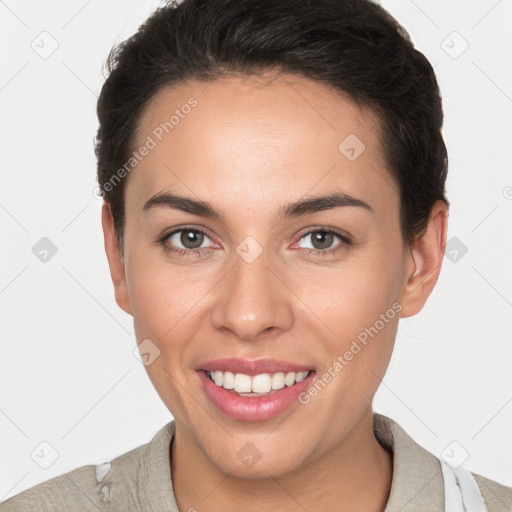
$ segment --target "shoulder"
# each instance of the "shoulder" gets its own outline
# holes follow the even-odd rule
[[[148,467],[151,466],[160,472],[168,459],[165,448],[168,444],[174,430],[174,422],[170,422],[159,430],[151,441],[120,455],[109,462],[85,465],[36,485],[0,503],[0,512],[30,512],[63,511],[70,512],[95,511],[120,510],[139,510],[141,487],[143,492],[148,480]]]
[[[512,510],[512,487],[509,487],[487,478],[479,474],[471,473],[475,479],[488,508],[488,512],[499,512]]]
[[[94,465],[85,465],[36,485],[8,499],[0,504],[0,512],[53,511],[67,510],[71,512],[78,511],[95,511],[102,510],[102,504],[100,486],[96,482]]]
[[[385,512],[390,512],[410,510],[426,510],[438,512],[444,511],[445,486],[440,459],[420,445],[397,423],[390,418],[374,412],[374,433],[381,444],[393,452],[393,470],[392,485],[388,505]],[[488,512],[512,512],[512,488],[504,485],[480,475],[468,471],[474,478],[487,507]]]

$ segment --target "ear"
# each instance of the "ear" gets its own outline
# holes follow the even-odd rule
[[[127,313],[132,315],[132,312],[126,280],[124,262],[118,244],[115,232],[113,219],[109,204],[104,201],[102,209],[102,224],[104,235],[104,243],[112,280],[114,286],[116,303]]]
[[[428,224],[424,231],[415,238],[410,249],[410,256],[412,260],[411,269],[403,290],[401,301],[402,306],[401,317],[407,317],[417,314],[424,306],[438,279],[442,264],[446,245],[448,217],[448,207],[444,202],[439,200],[433,205]]]

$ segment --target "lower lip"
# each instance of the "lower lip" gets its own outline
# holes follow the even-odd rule
[[[207,377],[205,371],[199,369],[198,374],[203,388],[207,395],[213,403],[223,413],[229,417],[237,420],[250,421],[262,421],[273,418],[281,414],[298,401],[298,395],[306,390],[311,385],[314,380],[316,374],[313,370],[304,380],[289,387],[285,387],[269,395],[256,397],[245,397],[229,391],[217,385]]]

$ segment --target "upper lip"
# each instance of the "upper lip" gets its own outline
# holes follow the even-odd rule
[[[221,359],[211,360],[198,365],[197,370],[214,371],[219,371],[245,374],[252,376],[265,373],[292,372],[299,372],[312,370],[312,367],[283,360],[273,359],[268,358],[256,359],[225,358]]]

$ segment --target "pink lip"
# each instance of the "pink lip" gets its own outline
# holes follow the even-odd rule
[[[202,386],[206,394],[214,405],[223,413],[232,419],[246,421],[264,421],[275,417],[284,412],[294,404],[298,402],[298,395],[306,390],[314,381],[316,377],[316,372],[312,371],[304,380],[289,387],[285,387],[266,396],[252,397],[239,396],[238,394],[218,386],[208,378],[205,371],[199,369],[197,372]],[[220,369],[217,365],[216,369]]]
[[[217,370],[225,372],[229,371],[235,374],[242,373],[251,376],[265,373],[290,372],[299,372],[313,370],[312,366],[306,366],[282,360],[272,359],[260,359],[254,360],[234,358],[228,358],[209,361],[198,365],[197,370],[202,370],[213,371]]]

